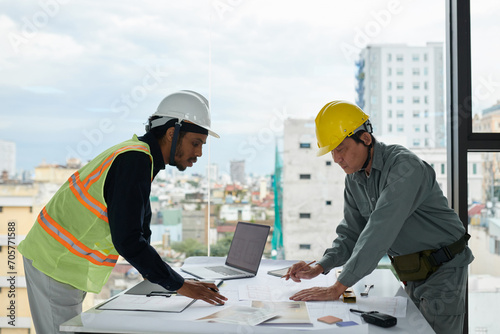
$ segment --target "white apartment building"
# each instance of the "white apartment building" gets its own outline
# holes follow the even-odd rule
[[[233,160],[231,161],[230,162],[230,170],[231,180],[233,183],[237,183],[242,185],[246,184],[245,165],[245,161],[243,160]]]
[[[13,142],[2,140],[0,140],[0,156],[2,157],[0,160],[0,176],[5,170],[8,174],[7,175],[11,178],[15,177],[16,171],[16,144]]]
[[[369,45],[360,53],[360,58],[357,64],[357,73],[356,102],[371,118],[375,133],[379,136],[405,136],[405,141],[404,145],[409,148],[432,147],[444,147],[445,143],[444,88],[444,76],[443,43],[427,43],[426,46],[415,47],[402,44],[391,44]]]
[[[284,123],[283,170],[282,180],[283,184],[283,235],[285,258],[292,260],[306,260],[319,259],[326,248],[330,247],[335,235],[335,230],[343,215],[343,194],[345,173],[333,161],[332,157],[328,154],[321,157],[316,157],[317,145],[313,119],[286,119]]]

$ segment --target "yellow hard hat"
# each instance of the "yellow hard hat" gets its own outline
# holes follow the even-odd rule
[[[316,156],[321,156],[333,150],[347,137],[352,135],[360,130],[368,130],[371,134],[371,125],[370,130],[364,125],[370,117],[365,113],[355,104],[345,101],[338,100],[327,103],[320,111],[315,119],[317,143],[319,148]]]

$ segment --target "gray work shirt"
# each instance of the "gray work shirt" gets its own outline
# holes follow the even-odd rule
[[[409,150],[399,145],[387,145],[375,142],[373,160],[369,177],[362,171],[346,175],[344,197],[344,218],[336,229],[337,236],[320,261],[325,273],[335,267],[344,265],[342,272],[338,278],[339,282],[347,286],[351,286],[374,270],[380,260],[386,253],[392,256],[409,254],[428,249],[435,249],[452,244],[464,235],[465,229],[457,214],[448,206],[448,202],[437,182],[433,168]],[[444,265],[460,267],[468,264],[474,259],[469,248]]]

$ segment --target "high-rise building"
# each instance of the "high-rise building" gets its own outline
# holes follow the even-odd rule
[[[5,171],[10,179],[14,177],[16,173],[16,146],[14,142],[5,141],[0,139],[0,156],[2,157],[0,160],[0,175]]]
[[[238,183],[242,185],[246,184],[245,167],[245,161],[243,160],[232,160],[234,161],[230,161],[230,169],[231,181],[234,183]]]
[[[314,123],[313,119],[289,119],[284,120],[284,141],[282,182],[283,190],[283,211],[282,219],[283,243],[286,259],[316,259],[329,247],[336,236],[335,229],[343,217],[343,194],[345,173],[334,163],[330,154],[319,157],[316,156],[317,148]]]
[[[211,164],[207,166],[206,167],[206,176],[207,180],[211,183],[213,183],[217,182],[219,169],[217,164]]]
[[[360,58],[357,64],[357,73],[356,102],[365,112],[369,114],[374,128],[374,135],[389,137],[405,137],[404,147],[413,148],[422,148],[445,147],[444,90],[444,76],[443,43],[427,43],[426,46],[415,47],[402,44],[391,44],[369,45],[360,53]]]

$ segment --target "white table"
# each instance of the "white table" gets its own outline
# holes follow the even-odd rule
[[[97,306],[66,322],[61,325],[61,331],[81,333],[125,333],[129,334],[154,333],[248,333],[256,334],[263,333],[291,333],[311,331],[311,334],[317,334],[337,332],[341,334],[358,333],[394,333],[425,334],[434,332],[422,315],[409,298],[400,283],[388,269],[378,269],[357,283],[353,288],[357,298],[357,304],[346,304],[341,301],[315,302],[308,303],[309,312],[314,326],[305,328],[286,328],[263,326],[247,326],[201,322],[196,319],[213,313],[231,305],[250,305],[250,301],[239,301],[237,292],[239,286],[271,286],[274,293],[287,293],[292,294],[296,291],[313,286],[327,286],[335,283],[335,271],[333,270],[327,275],[321,275],[311,280],[305,280],[301,283],[287,281],[267,274],[268,270],[282,268],[294,263],[295,261],[262,260],[257,277],[246,279],[226,280],[220,288],[222,294],[229,298],[225,306],[213,306],[198,300],[182,313],[145,312],[98,310]],[[335,325],[329,325],[316,321],[317,317],[325,315],[333,315],[337,316],[342,308],[359,308],[368,301],[386,300],[380,297],[395,297],[400,296],[408,300],[406,304],[407,309],[405,317],[399,317],[397,325],[391,328],[382,328],[367,324],[356,314],[346,311],[340,316],[345,320],[353,320],[361,325],[358,326],[340,328]],[[225,258],[203,257],[188,258],[185,265],[195,265],[202,262],[223,263]],[[364,291],[365,284],[374,284],[367,297],[361,297],[360,293]],[[186,278],[190,276],[183,274]]]

